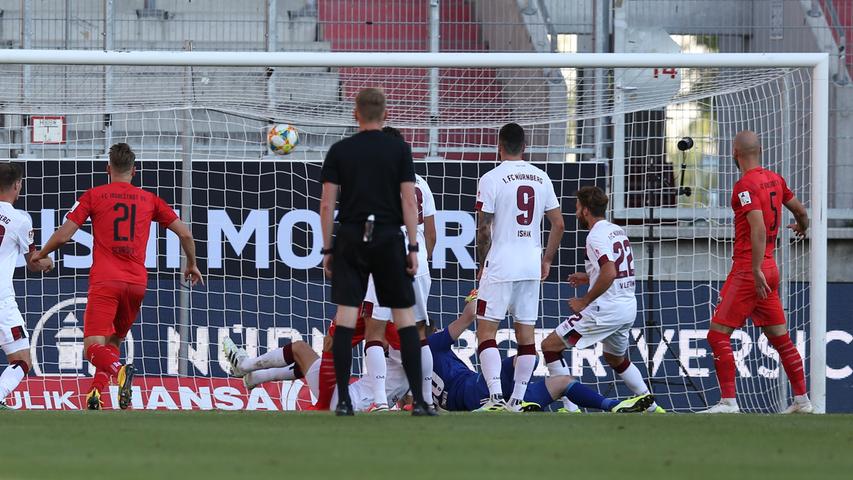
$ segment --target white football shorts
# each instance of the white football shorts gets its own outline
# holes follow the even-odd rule
[[[425,274],[414,277],[413,284],[415,296],[415,304],[413,308],[414,312],[415,322],[425,321],[429,326],[429,318],[427,310],[427,303],[430,292],[432,280],[430,274]],[[377,299],[375,288],[372,277],[370,276],[364,301],[372,304],[372,318],[381,321],[388,321],[392,320],[392,316],[390,308],[380,306]]]
[[[373,401],[372,392],[368,385],[365,385],[365,380],[361,379],[349,385],[349,391],[354,411],[362,411],[367,409]],[[305,381],[315,399],[319,397],[319,376],[321,360],[317,359],[309,368],[305,375]],[[334,390],[330,404],[334,408],[337,404],[338,400],[337,389]]]
[[[480,281],[478,291],[477,316],[496,322],[501,322],[509,312],[515,322],[527,325],[535,325],[539,316],[540,292],[540,280],[501,281],[497,282],[486,279]]]
[[[561,338],[568,348],[576,348],[583,349],[595,345],[598,341],[602,343],[604,352],[614,355],[624,356],[628,351],[630,331],[634,322],[613,325],[609,324],[605,325],[599,324],[592,318],[581,314],[574,314],[562,322],[556,327],[555,332]]]
[[[26,330],[26,324],[19,310],[17,302],[14,298],[0,299],[0,345],[6,355],[30,348],[30,344],[29,337]]]

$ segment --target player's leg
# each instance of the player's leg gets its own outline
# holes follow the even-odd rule
[[[337,235],[333,259],[332,292],[333,301],[338,306],[335,321],[335,332],[332,348],[336,380],[339,395],[336,415],[352,415],[352,404],[348,394],[348,388],[352,364],[352,340],[360,308],[366,291],[369,271],[364,268],[366,257],[365,247],[357,228],[341,226]]]
[[[548,371],[549,377],[554,376],[566,376],[570,375],[570,370],[564,358],[563,353],[566,349],[574,346],[579,338],[574,329],[575,324],[581,320],[581,314],[574,314],[559,324],[556,329],[549,334],[541,343],[541,347]],[[562,400],[564,409],[568,412],[580,412],[577,404],[564,397]]]
[[[372,394],[373,400],[367,411],[376,412],[388,411],[386,388],[387,365],[385,360],[385,331],[387,324],[391,319],[390,309],[380,306],[376,294],[374,281],[371,275],[368,281],[368,285],[362,309],[362,317],[365,323],[365,359],[367,374],[370,381],[364,385]]]
[[[8,408],[5,403],[5,399],[15,390],[28,373],[32,363],[30,355],[30,348],[29,339],[23,333],[23,327],[21,327],[21,337],[8,343],[3,344],[3,349],[6,354],[8,365],[0,375],[0,410]]]
[[[616,331],[602,341],[604,359],[613,370],[636,396],[645,395],[650,393],[649,388],[636,365],[631,362],[628,356],[629,333],[631,328],[631,324],[625,324]],[[665,411],[656,404],[650,405],[650,411],[662,413]]]
[[[794,396],[794,403],[782,413],[810,413],[814,410],[808,395],[804,372],[803,360],[793,343],[786,326],[786,319],[778,293],[779,274],[777,267],[773,267],[764,269],[765,276],[772,291],[766,299],[758,301],[752,318],[755,325],[761,327],[770,344],[774,347],[779,355],[780,361],[790,382]]]
[[[6,409],[4,401],[9,394],[15,390],[28,373],[32,363],[30,356],[30,342],[26,330],[26,324],[14,298],[9,298],[0,305],[0,344],[6,356],[8,365],[0,375],[0,409]]]
[[[304,377],[303,371],[296,361],[295,350],[302,348],[302,341],[296,341],[279,348],[271,350],[257,357],[248,357],[244,349],[238,348],[230,338],[226,337],[223,341],[222,347],[224,355],[231,365],[232,375],[242,377],[244,385],[248,391],[261,384],[272,381],[292,380]]]
[[[116,358],[120,358],[120,346],[139,314],[146,291],[145,285],[128,284],[121,282],[115,282],[116,295],[119,301],[117,307],[114,322],[114,334],[107,338],[105,347],[113,353]],[[116,375],[116,381],[119,391],[119,408],[126,409],[131,405],[133,379],[135,372],[134,366],[129,361],[121,366]]]
[[[427,331],[431,326],[429,319],[427,308],[427,302],[431,285],[431,279],[429,275],[421,275],[415,277],[413,285],[415,293],[415,299],[414,314],[421,345],[420,351],[421,355],[421,373],[422,389],[424,393],[424,400],[428,406],[433,406],[433,397],[430,392],[432,388],[433,358],[427,340],[428,333]]]
[[[505,409],[505,403],[501,389],[501,360],[496,341],[496,333],[501,321],[505,318],[511,295],[511,282],[494,282],[487,280],[482,280],[478,291],[477,308],[476,306],[477,320],[476,334],[478,343],[478,354],[481,371],[489,391],[489,399],[478,411],[493,411]]]
[[[371,316],[365,318],[365,358],[367,374],[370,381],[366,385],[372,394],[373,404],[368,410],[372,411],[388,411],[386,388],[387,365],[385,355],[385,329],[390,318],[382,319]],[[380,309],[374,308],[373,314],[382,316],[384,312],[376,312]],[[387,315],[390,317],[390,310]]]
[[[513,388],[506,408],[509,411],[517,412],[521,411],[521,406],[524,401],[526,391],[536,365],[537,359],[536,350],[534,344],[534,326],[531,324],[526,324],[515,321],[515,327],[516,337],[518,346],[513,379]]]
[[[707,340],[713,353],[715,370],[721,393],[720,403],[699,413],[736,413],[740,411],[736,398],[735,378],[736,368],[730,338],[734,329],[742,327],[746,319],[753,310],[755,303],[755,294],[751,271],[731,271],[724,285],[708,331]]]
[[[402,364],[411,389],[413,400],[412,414],[416,416],[436,414],[435,410],[428,407],[424,400],[424,395],[421,371],[421,344],[415,322],[413,307],[415,303],[413,280],[406,272],[407,254],[403,246],[402,231],[395,229],[381,241],[377,237],[377,231],[374,229],[374,245],[370,246],[371,255],[370,262],[379,304],[391,308],[392,316],[399,338]]]
[[[517,355],[515,363],[514,387],[507,406],[508,411],[520,411],[527,388],[538,360],[535,346],[534,327],[539,315],[539,305],[540,281],[513,281],[510,309],[514,320],[517,348]]]

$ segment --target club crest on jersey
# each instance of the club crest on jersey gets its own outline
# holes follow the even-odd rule
[[[738,194],[739,200],[740,200],[741,206],[745,206],[751,204],[751,199],[750,195],[748,191],[743,191]]]

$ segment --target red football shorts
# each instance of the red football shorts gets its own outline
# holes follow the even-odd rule
[[[364,301],[360,309],[352,341],[353,346],[357,345],[365,339],[365,318],[372,317],[373,303]],[[400,342],[398,333],[393,323],[389,321],[384,323],[386,323],[385,334],[386,340],[392,348],[400,350]],[[334,323],[329,327],[328,335],[334,337],[335,326]]]
[[[137,317],[146,292],[146,286],[118,281],[107,281],[90,286],[84,320],[84,337],[95,336],[109,336],[113,335],[124,339]]]
[[[748,316],[752,319],[753,324],[760,327],[764,326],[785,325],[786,319],[778,293],[779,279],[779,272],[776,265],[762,267],[762,269],[771,291],[767,298],[762,300],[758,298],[753,277],[752,271],[740,269],[731,271],[722,289],[713,320],[716,323],[737,329],[743,327]]]

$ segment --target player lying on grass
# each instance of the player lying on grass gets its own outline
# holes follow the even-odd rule
[[[306,342],[297,341],[251,359],[242,348],[237,347],[229,337],[223,341],[223,350],[231,366],[233,376],[242,377],[248,392],[265,382],[302,379],[307,383],[314,397],[319,398],[321,386],[321,359]],[[353,403],[353,410],[366,412],[374,410],[377,404],[390,405],[397,403],[410,389],[402,364],[399,348],[399,338],[392,323],[387,322],[386,335],[390,348],[385,360],[386,365],[385,398],[375,399],[371,376],[366,376],[349,385],[349,393]],[[360,318],[353,339],[353,345],[360,343],[364,337],[364,321]],[[324,340],[324,345],[330,347],[334,329],[331,330]],[[337,400],[336,390],[332,395],[332,402]],[[335,385],[333,376],[330,385]]]
[[[445,410],[456,411],[476,411],[489,400],[490,392],[483,375],[471,370],[453,351],[451,347],[460,336],[475,320],[475,302],[470,302],[463,311],[461,316],[445,329],[429,336],[428,341],[433,357],[433,393],[437,405]],[[543,381],[532,382],[528,384],[521,406],[521,411],[539,411],[564,396],[581,407],[621,413],[642,412],[649,408],[654,402],[654,397],[650,394],[641,395],[622,401],[606,398],[582,384],[576,379],[568,375],[549,376]],[[504,398],[508,398],[513,391],[515,370],[514,365],[515,357],[503,359],[501,373],[501,386]]]
[[[433,393],[440,408],[453,411],[472,411],[477,409],[489,398],[489,391],[483,376],[471,370],[453,353],[451,346],[475,319],[475,309],[472,301],[463,311],[462,315],[444,330],[429,336],[428,341],[434,359]],[[244,377],[244,383],[249,390],[263,382],[304,378],[315,397],[319,395],[320,359],[307,343],[298,341],[255,358],[250,358],[230,340],[226,339],[222,346],[232,366],[232,374]],[[564,395],[581,407],[624,413],[645,411],[654,401],[652,394],[633,397],[622,402],[604,397],[586,387],[569,375],[549,377],[543,381],[530,383],[524,399],[523,410],[539,411]],[[388,372],[386,383],[387,404],[392,405],[406,393],[408,386],[395,341],[393,328],[388,330],[389,354],[386,361]],[[369,378],[363,378],[349,386],[354,410],[368,411],[376,401],[373,397]],[[514,356],[503,360],[501,377],[503,390],[508,397],[514,385]]]

